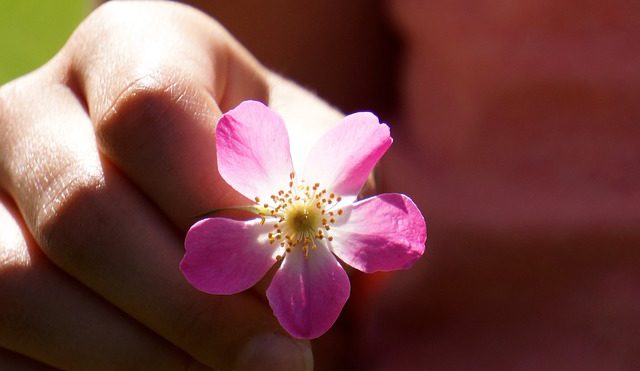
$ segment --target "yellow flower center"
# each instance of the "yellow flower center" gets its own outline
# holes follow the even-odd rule
[[[307,234],[310,233],[313,235],[318,226],[320,219],[320,213],[314,206],[302,203],[294,203],[285,211],[285,219],[287,222],[287,226],[295,233]]]
[[[332,224],[336,223],[336,218],[343,215],[343,210],[336,207],[342,198],[325,189],[321,189],[319,184],[307,185],[304,180],[296,181],[295,174],[291,172],[288,190],[280,190],[275,194],[270,196],[270,202],[261,203],[260,197],[255,198],[259,212],[263,225],[269,217],[278,219],[268,236],[269,244],[279,243],[280,246],[285,247],[285,252],[290,253],[295,247],[300,247],[307,257],[310,250],[316,249],[316,241],[326,239],[331,242],[334,238],[329,233]]]

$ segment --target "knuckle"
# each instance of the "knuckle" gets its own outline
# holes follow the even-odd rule
[[[44,252],[58,265],[67,271],[69,267],[76,269],[87,265],[87,260],[91,258],[86,247],[96,242],[100,237],[98,230],[102,235],[110,226],[110,220],[106,215],[109,205],[108,195],[104,192],[105,185],[102,173],[95,171],[88,171],[81,166],[70,166],[61,175],[54,178],[43,193],[43,200],[38,204],[42,205],[36,212],[34,227],[34,234]]]
[[[133,116],[137,120],[150,116],[149,118],[158,118],[162,116],[167,109],[167,104],[171,102],[171,96],[179,84],[175,82],[171,82],[162,72],[147,72],[142,75],[135,78],[125,86],[119,94],[112,100],[111,105],[106,111],[98,123],[98,130],[106,130],[110,127],[115,125],[123,119],[121,118]]]
[[[104,114],[98,121],[95,128],[97,138],[102,150],[108,154],[119,153],[130,150],[132,146],[138,146],[150,140],[157,140],[164,137],[168,139],[177,134],[179,125],[187,125],[192,122],[191,118],[207,114],[207,101],[205,95],[189,80],[175,73],[171,74],[160,71],[147,73],[143,76],[137,78],[130,83],[118,94]]]

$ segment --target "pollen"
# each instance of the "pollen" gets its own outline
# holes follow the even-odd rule
[[[296,179],[296,173],[289,173],[288,188],[279,190],[268,198],[270,202],[261,201],[260,197],[255,197],[255,202],[260,208],[259,216],[261,220],[261,224],[265,224],[267,220],[274,222],[272,229],[267,235],[268,243],[277,247],[284,248],[284,254],[300,251],[306,257],[317,248],[318,240],[333,241],[333,237],[329,233],[339,216],[343,215],[342,209],[336,209],[337,203],[341,200],[340,196],[324,188],[318,182],[310,185],[302,179]],[[285,256],[279,256],[279,260]]]

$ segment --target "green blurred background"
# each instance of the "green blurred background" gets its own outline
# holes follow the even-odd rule
[[[0,0],[0,85],[39,67],[52,57],[64,44],[74,29],[88,13],[92,5],[92,1],[86,0]]]

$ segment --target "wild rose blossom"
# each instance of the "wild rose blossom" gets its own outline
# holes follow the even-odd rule
[[[216,131],[218,170],[225,181],[237,191],[256,203],[248,208],[257,215],[254,220],[240,221],[219,217],[207,218],[196,223],[188,231],[185,242],[186,252],[180,267],[187,280],[197,289],[212,294],[234,294],[252,287],[279,261],[280,265],[266,293],[269,303],[281,325],[294,337],[308,339],[319,337],[333,325],[349,296],[350,284],[346,273],[334,255],[347,264],[364,272],[388,271],[408,268],[423,254],[426,240],[426,225],[421,213],[409,198],[401,194],[382,194],[356,202],[357,196],[373,168],[392,143],[388,126],[380,123],[374,114],[362,112],[349,115],[320,138],[310,150],[303,169],[294,169],[290,151],[288,134],[282,119],[262,103],[246,101],[220,118]]]

